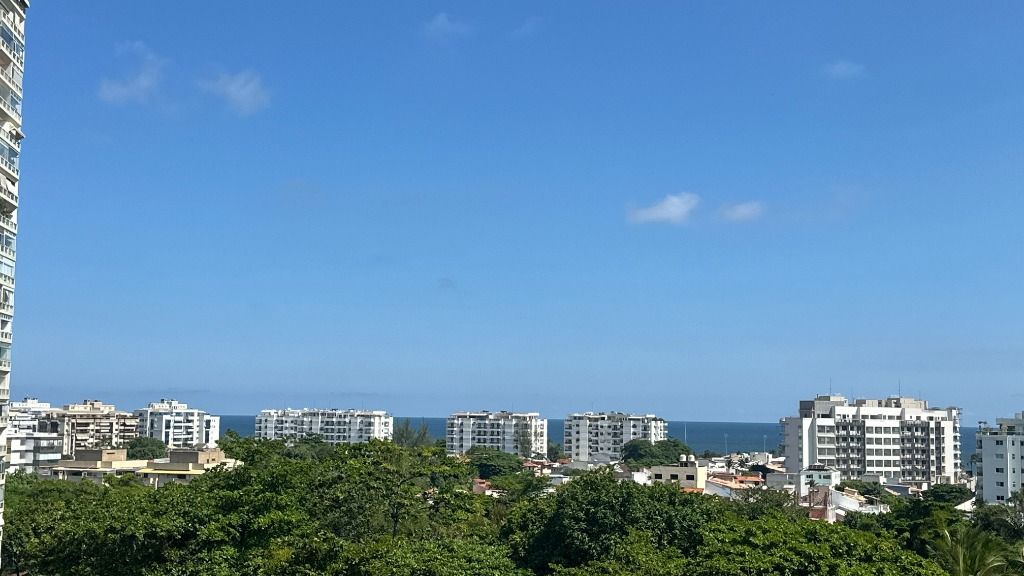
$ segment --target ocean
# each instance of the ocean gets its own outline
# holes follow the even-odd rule
[[[669,421],[668,426],[669,435],[685,442],[694,452],[699,453],[709,450],[713,452],[752,452],[776,449],[782,442],[782,429],[778,423],[704,422],[689,422]],[[239,415],[221,416],[221,433],[231,429],[243,436],[253,436],[255,428],[255,416]],[[409,419],[415,428],[421,422],[425,422],[432,437],[436,439],[444,439],[446,419],[433,417],[407,417],[395,416],[396,425],[401,419]],[[976,428],[961,426],[962,457],[966,468],[974,449]],[[548,436],[551,441],[561,443],[564,429],[564,419],[548,419]]]

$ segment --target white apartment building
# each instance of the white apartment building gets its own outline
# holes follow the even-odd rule
[[[976,454],[978,459],[975,466],[977,477],[977,493],[987,503],[1006,503],[1014,493],[1024,487],[1024,412],[1020,412],[1011,418],[998,418],[996,427],[980,426],[976,435]]]
[[[257,415],[255,433],[256,438],[275,439],[284,439],[315,435],[330,443],[341,444],[351,444],[364,443],[374,439],[381,440],[391,440],[393,433],[393,417],[385,411],[381,410],[301,409],[289,409],[264,409]]]
[[[799,401],[799,415],[783,419],[786,472],[798,472],[814,464],[821,464],[839,470],[843,479],[858,479],[866,475],[877,475],[885,478],[887,483],[903,483],[926,489],[935,484],[960,482],[961,476],[960,410],[956,408],[930,409],[926,401],[907,397],[890,397],[883,400],[857,399],[852,404],[843,396],[823,395],[811,400]]]
[[[61,438],[58,434],[21,430],[9,427],[0,435],[0,439],[7,451],[5,458],[8,472],[21,471],[29,473],[38,472],[42,469],[56,465],[61,458],[62,450]]]
[[[446,449],[449,454],[463,454],[475,446],[491,448],[529,458],[546,458],[548,445],[547,420],[541,417],[538,412],[518,413],[505,411],[497,412],[482,411],[478,412],[455,412],[446,419]]]
[[[39,431],[39,422],[45,415],[53,410],[50,404],[45,402],[41,402],[35,398],[26,398],[21,401],[10,402],[10,410],[8,424],[8,428],[24,431]]]
[[[563,450],[576,462],[609,462],[621,460],[622,454],[622,446],[632,440],[643,439],[652,443],[667,440],[667,424],[665,420],[652,414],[641,415],[612,412],[587,412],[570,414],[565,418]]]
[[[14,307],[16,245],[18,215],[20,170],[19,161],[22,138],[22,100],[25,51],[25,16],[30,3],[26,0],[0,0],[0,435],[6,427],[10,394],[11,355]],[[4,500],[5,471],[0,468],[0,539],[2,535]],[[5,442],[0,442],[0,452],[5,451]],[[5,454],[0,453],[0,461],[6,461]]]
[[[169,448],[192,448],[200,446],[215,447],[220,435],[219,431],[220,417],[211,415],[201,410],[189,408],[187,404],[171,399],[162,399],[158,402],[150,403],[146,408],[135,410],[134,414],[138,419],[138,435],[161,439]]]
[[[37,431],[56,434],[60,437],[63,454],[73,458],[78,450],[87,449],[114,448],[123,446],[138,435],[138,418],[133,414],[117,410],[114,405],[105,404],[98,400],[86,400],[81,403],[64,405],[62,409],[51,409],[39,413]]]

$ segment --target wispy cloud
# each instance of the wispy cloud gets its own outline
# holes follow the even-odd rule
[[[668,195],[658,202],[648,207],[630,210],[628,217],[629,221],[635,223],[669,223],[678,224],[686,221],[701,201],[698,195],[691,193],[681,193],[676,195]]]
[[[744,202],[724,205],[721,212],[725,220],[736,222],[743,222],[755,220],[761,217],[765,211],[765,207],[763,203],[758,201]]]
[[[222,73],[212,80],[202,81],[200,84],[202,88],[222,98],[231,110],[240,115],[244,116],[251,115],[269,106],[270,102],[270,95],[264,84],[260,75],[251,71],[244,71],[233,74],[229,73]]]
[[[474,30],[473,26],[463,21],[457,20],[453,18],[448,14],[444,12],[439,12],[421,26],[421,33],[427,37],[437,39],[443,39],[464,36],[471,34]]]
[[[861,64],[846,60],[838,60],[827,64],[824,68],[824,72],[827,77],[836,80],[849,80],[862,77],[865,73],[865,67]]]
[[[117,104],[126,103],[143,103],[149,100],[155,93],[160,85],[166,60],[158,56],[142,42],[136,41],[123,44],[116,49],[119,55],[128,56],[138,61],[137,70],[128,76],[120,79],[112,79],[106,78],[101,81],[98,92],[98,97],[105,102]]]
[[[511,36],[515,38],[526,38],[534,36],[540,32],[542,22],[540,18],[536,17],[530,17],[511,32]]]

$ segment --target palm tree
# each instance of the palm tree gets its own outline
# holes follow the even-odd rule
[[[952,529],[944,529],[939,540],[931,549],[933,557],[949,572],[950,576],[995,576],[1004,574],[1009,563],[1001,542],[990,534],[964,524],[959,524]]]

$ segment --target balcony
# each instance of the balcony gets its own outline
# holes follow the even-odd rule
[[[11,187],[0,182],[0,203],[7,205],[13,209],[16,209],[18,205],[18,195],[8,188]]]
[[[10,159],[6,153],[10,150],[3,142],[0,142],[0,168],[2,168],[11,176],[16,180],[19,178],[20,172],[18,165]],[[17,155],[14,155],[14,159],[17,160]],[[14,196],[14,200],[16,201],[16,196]]]
[[[9,231],[16,234],[17,232],[17,223],[9,217],[0,215],[0,227],[4,228]]]
[[[12,26],[4,22],[0,24],[0,51],[8,57],[8,59],[16,63],[22,68],[24,67],[24,44],[18,40]]]

